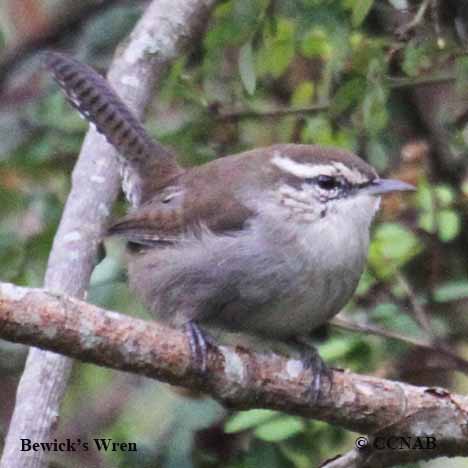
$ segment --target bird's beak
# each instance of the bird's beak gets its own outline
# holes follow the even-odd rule
[[[368,194],[377,195],[398,191],[414,191],[417,189],[413,185],[394,179],[376,179],[368,186],[367,186],[365,190]]]

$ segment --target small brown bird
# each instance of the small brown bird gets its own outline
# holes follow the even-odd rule
[[[190,332],[191,346],[195,356],[199,355],[201,371],[206,367],[206,342],[198,326],[243,333],[283,341],[308,334],[339,312],[352,296],[365,266],[369,241],[369,228],[383,193],[414,189],[401,181],[379,178],[375,170],[357,156],[347,151],[316,146],[286,144],[257,149],[213,161],[198,167],[186,169],[179,166],[172,154],[153,141],[103,78],[88,67],[60,54],[49,53],[45,62],[75,107],[98,128],[124,157],[127,170],[126,192],[135,209],[109,229],[109,233],[126,237],[129,247],[129,277],[131,285],[157,319],[174,326],[186,326]],[[319,380],[315,379],[312,386],[314,391],[318,389]]]

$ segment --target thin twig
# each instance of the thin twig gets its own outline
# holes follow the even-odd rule
[[[375,335],[385,338],[394,339],[410,345],[433,350],[433,348],[430,342],[426,340],[413,337],[384,329],[380,327],[366,323],[359,323],[345,319],[340,316],[335,316],[329,323],[332,325],[345,330]]]
[[[456,81],[456,76],[452,74],[432,74],[430,75],[424,75],[420,77],[416,78],[407,78],[387,77],[386,79],[388,86],[392,89],[408,88],[441,83],[454,82]]]
[[[319,113],[328,111],[332,105],[328,102],[299,108],[288,108],[276,109],[264,111],[248,109],[244,109],[236,111],[220,112],[214,112],[214,119],[221,122],[234,122],[245,119],[280,118],[295,115],[299,116]],[[440,83],[452,82],[456,81],[456,76],[449,74],[425,76],[414,79],[389,77],[386,78],[386,83],[390,89],[398,89],[415,87]]]
[[[397,272],[395,276],[398,283],[408,298],[412,309],[414,318],[432,342],[434,340],[434,336],[432,328],[429,317],[424,307],[420,303],[417,298],[415,292],[407,280],[401,272]]]
[[[453,370],[456,370],[468,375],[468,361],[464,359],[449,349],[439,344],[434,344],[427,340],[416,338],[390,331],[374,325],[359,323],[350,321],[339,316],[336,316],[330,322],[330,324],[337,327],[345,330],[374,335],[390,339],[394,339],[407,344],[418,347],[449,358],[453,365]]]
[[[398,36],[403,37],[407,35],[409,31],[415,28],[420,24],[424,17],[428,8],[433,0],[423,0],[418,10],[411,21],[403,25],[398,28],[397,33]]]
[[[283,117],[291,115],[300,115],[313,114],[329,110],[330,104],[328,103],[323,104],[319,104],[298,108],[293,108],[277,109],[265,111],[245,110],[236,111],[221,113],[215,116],[215,119],[222,122],[227,121],[236,121],[245,119],[264,118],[272,118]]]

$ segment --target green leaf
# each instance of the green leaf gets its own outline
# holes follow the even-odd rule
[[[420,251],[421,247],[417,237],[409,230],[399,224],[393,223],[385,223],[377,226],[369,252],[369,262],[381,278],[385,278],[393,274],[397,268],[403,265],[413,257]]]
[[[306,143],[340,147],[352,151],[355,147],[356,143],[355,134],[344,128],[334,132],[333,131],[330,121],[325,115],[321,115],[311,118],[307,118],[305,127],[301,130],[301,142]]]
[[[427,179],[423,179],[418,183],[417,200],[418,204],[421,209],[427,211],[432,210],[433,204],[431,190],[428,183]]]
[[[355,294],[357,296],[365,296],[373,285],[377,282],[375,278],[370,271],[366,269],[363,274],[362,274],[357,288]]]
[[[262,423],[271,419],[281,414],[275,411],[258,409],[256,410],[242,411],[235,414],[227,421],[224,428],[226,433],[234,433],[243,431],[257,426]]]
[[[460,300],[468,297],[468,279],[463,280],[455,280],[444,284],[440,286],[435,290],[434,295],[434,299],[438,302],[447,302]]]
[[[342,359],[348,354],[354,344],[355,340],[354,337],[350,336],[345,337],[339,336],[332,336],[320,345],[320,356],[327,361],[334,361]]]
[[[306,34],[302,40],[301,47],[301,51],[304,56],[308,58],[316,57],[320,57],[324,59],[329,59],[332,54],[332,46],[329,38],[326,31],[321,28],[315,28]]]
[[[355,0],[353,5],[352,14],[352,23],[354,27],[359,27],[362,23],[370,11],[374,3],[374,0]]]
[[[447,185],[439,185],[431,189],[427,182],[423,180],[419,183],[417,199],[420,207],[420,213],[418,223],[421,228],[431,233],[437,233],[438,237],[444,242],[448,242],[454,239],[460,233],[461,227],[461,222],[459,213],[449,208],[456,200],[456,195],[453,189]]]
[[[294,57],[295,51],[295,38],[296,24],[293,22],[284,18],[279,18],[277,24],[276,30],[272,33],[270,29],[264,32],[263,42],[262,46],[256,55],[256,68],[259,75],[271,75],[275,78],[280,77],[286,70]]]
[[[288,460],[292,462],[295,468],[310,468],[311,464],[311,460],[308,452],[303,450],[301,447],[295,447],[289,446],[293,444],[279,444],[278,447],[281,452]],[[265,466],[263,463],[259,466]]]
[[[455,200],[456,196],[454,190],[450,186],[446,185],[439,185],[435,187],[435,195],[437,200],[437,204],[442,207],[447,207],[451,205]]]
[[[418,337],[423,335],[423,332],[412,316],[402,312],[397,304],[391,303],[381,303],[372,309],[372,320],[381,325],[386,329],[401,333],[405,333],[409,336],[413,336]]]
[[[333,135],[331,125],[329,121],[326,117],[322,116],[318,116],[316,117],[306,119],[306,124],[302,131],[301,136],[301,141],[305,143],[321,144],[326,145],[333,145]]]
[[[416,77],[424,70],[428,69],[431,64],[430,54],[431,52],[430,47],[426,44],[421,45],[419,44],[411,43],[404,48],[404,53],[402,67],[403,71],[410,77]]]
[[[238,458],[243,458],[243,463],[236,463],[227,465],[236,468],[249,468],[262,467],[262,466],[270,468],[284,468],[284,459],[281,458],[277,449],[273,444],[258,444],[255,448],[248,451],[244,456]],[[223,463],[221,465],[225,465],[227,463]]]
[[[297,86],[291,98],[291,102],[293,106],[298,107],[310,104],[314,95],[314,89],[315,91],[314,83],[308,80],[304,81]]]
[[[262,440],[270,442],[276,442],[284,440],[298,434],[304,430],[304,423],[301,418],[292,416],[281,416],[270,422],[260,425],[254,432],[256,437]]]
[[[259,19],[263,18],[267,3],[264,1],[237,0],[231,1],[219,2],[213,14],[211,22],[204,39],[204,43],[207,50],[222,49],[229,45],[237,45],[239,46],[249,39],[256,31],[261,23]]]
[[[239,55],[238,63],[241,80],[248,94],[253,95],[255,91],[256,87],[256,77],[254,59],[254,57],[251,40],[242,46],[240,50]]]
[[[349,80],[338,89],[333,98],[332,105],[330,110],[333,115],[339,115],[345,111],[354,104],[360,102],[368,84],[364,78],[360,77]]]
[[[419,217],[418,223],[421,228],[430,233],[434,233],[436,225],[435,224],[435,219],[434,212],[432,211],[429,211],[422,213]]]
[[[382,142],[382,140],[377,138],[373,138],[369,140],[367,147],[367,152],[369,156],[369,161],[378,171],[386,168],[388,164],[388,150]]]
[[[460,232],[460,219],[459,214],[452,210],[442,210],[437,214],[438,234],[440,239],[445,242],[448,242],[452,240],[457,237]]]
[[[371,135],[375,135],[386,128],[388,122],[387,99],[387,93],[382,86],[376,85],[371,87],[364,97],[363,106],[364,125],[366,129]]]
[[[306,124],[301,134],[301,141],[305,143],[316,144],[322,144],[324,145],[331,144],[332,139],[332,131],[331,127],[329,123],[325,118],[317,117],[318,118],[307,119]]]

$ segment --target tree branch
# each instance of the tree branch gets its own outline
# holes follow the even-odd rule
[[[87,135],[72,176],[72,186],[50,256],[44,285],[49,289],[78,297],[84,297],[94,265],[97,251],[111,207],[119,188],[118,165],[115,151],[107,144],[102,136],[90,130]],[[151,100],[152,94],[161,75],[170,62],[185,49],[198,31],[200,25],[206,22],[214,0],[153,0],[136,26],[126,46],[118,51],[107,75],[112,86],[138,117],[142,117],[146,106]],[[20,437],[35,440],[51,440],[51,435],[57,424],[60,405],[64,395],[72,366],[72,360],[33,348],[29,354],[24,372],[18,388],[15,408],[6,441],[0,466],[4,468],[33,468],[47,466],[46,452],[20,452]]]
[[[228,407],[240,409],[264,407],[322,420],[353,431],[374,435],[368,439],[371,445],[374,437],[387,439],[392,436],[434,437],[437,446],[430,450],[393,450],[391,457],[383,457],[384,449],[378,451],[382,463],[373,466],[391,466],[386,460],[391,458],[392,463],[413,461],[443,456],[468,455],[468,397],[452,394],[442,389],[419,387],[333,369],[331,385],[322,379],[319,402],[314,406],[307,398],[308,383],[312,380],[311,369],[303,367],[301,361],[270,354],[256,353],[240,347],[209,346],[207,374],[200,379],[191,363],[189,346],[183,333],[151,321],[145,321],[105,310],[70,297],[59,295],[40,289],[28,289],[0,282],[0,336],[11,341],[33,345],[85,361],[143,375],[208,393]],[[359,453],[360,459],[370,457],[374,451],[370,446]]]
[[[292,115],[299,116],[315,115],[317,113],[329,111],[330,107],[330,102],[319,103],[308,106],[295,108],[283,108],[268,110],[264,110],[242,109],[234,111],[219,111],[217,102],[208,107],[208,111],[212,113],[215,120],[221,122],[236,122],[249,119],[264,119],[288,117]],[[390,89],[413,88],[434,84],[451,82],[455,82],[456,78],[454,74],[440,74],[438,75],[423,76],[416,78],[409,78],[387,77],[386,82]]]

